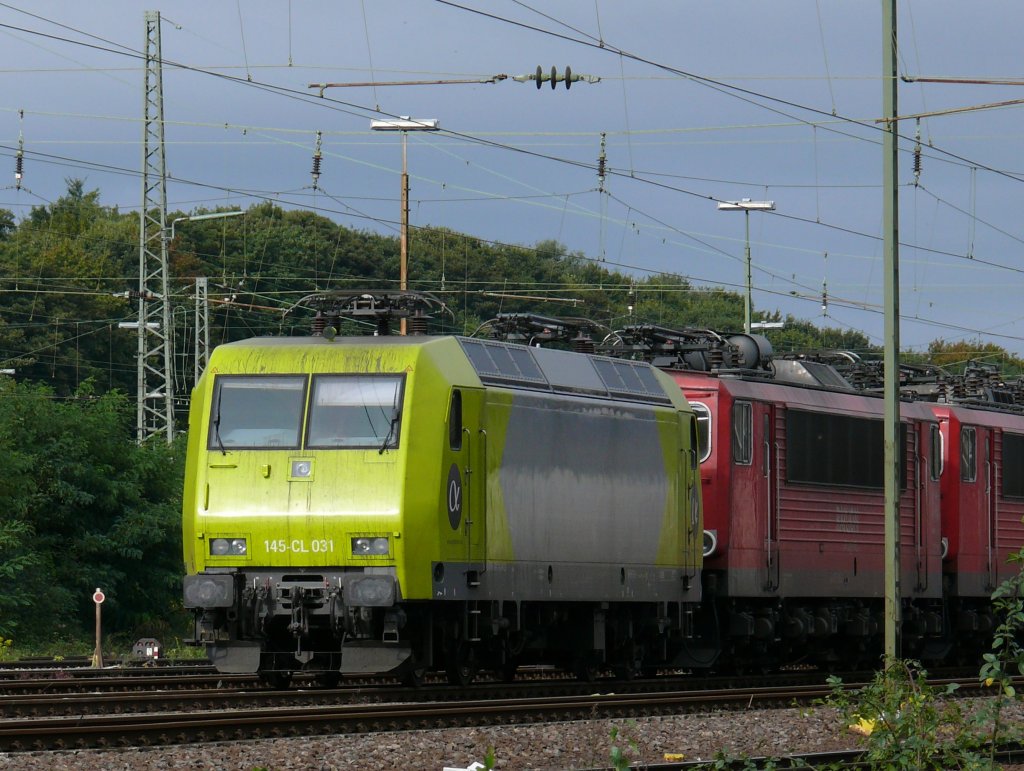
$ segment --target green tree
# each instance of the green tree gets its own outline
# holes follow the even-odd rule
[[[1000,346],[978,340],[957,341],[948,342],[939,338],[928,345],[928,362],[957,373],[962,372],[966,364],[972,361],[999,365],[1004,376],[1015,376],[1024,372],[1024,360],[1010,353]]]
[[[62,396],[72,393],[78,384],[92,377],[105,387],[130,388],[134,380],[134,339],[116,331],[117,325],[132,309],[112,294],[125,291],[131,254],[137,254],[137,220],[100,205],[98,191],[85,192],[82,180],[69,180],[67,193],[52,204],[37,207],[12,231],[0,221],[0,272],[5,299],[0,309],[0,362],[17,368],[20,377],[49,382]]]
[[[182,475],[179,447],[158,442],[140,447],[131,438],[135,409],[121,394],[94,395],[86,383],[73,398],[61,399],[45,385],[9,384],[0,405],[0,441],[10,448],[15,464],[7,476],[15,482],[0,487],[0,503],[15,513],[22,559],[18,565],[20,587],[33,604],[9,609],[11,621],[29,638],[49,638],[55,633],[79,634],[89,626],[92,590],[100,585],[111,600],[105,608],[109,628],[127,630],[167,618],[180,595],[180,494]]]
[[[4,591],[0,593],[0,644],[3,638],[10,638],[15,632],[18,625],[17,618],[21,610],[31,605],[31,598],[20,580],[22,572],[35,563],[36,557],[29,548],[32,531],[26,523],[16,520],[0,521],[0,580],[4,585]]]

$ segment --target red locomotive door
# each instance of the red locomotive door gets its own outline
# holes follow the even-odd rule
[[[760,422],[759,450],[760,476],[755,497],[755,507],[756,521],[763,522],[763,531],[765,535],[765,562],[766,578],[764,584],[766,591],[778,590],[780,582],[779,520],[777,488],[778,462],[774,430],[775,426],[775,405],[755,403],[757,415],[755,425]]]
[[[986,589],[992,591],[998,583],[998,502],[1000,486],[1000,469],[999,456],[996,446],[996,431],[990,428],[978,427],[978,445],[984,447],[985,457],[985,489],[986,511]]]
[[[929,467],[924,454],[930,447],[930,433],[932,425],[922,421],[914,424],[918,430],[910,432],[912,437],[913,479],[907,481],[914,486],[914,551],[917,581],[916,587],[920,592],[928,588],[928,555],[926,539],[928,527],[926,520],[929,510],[930,497],[927,488],[929,476]]]

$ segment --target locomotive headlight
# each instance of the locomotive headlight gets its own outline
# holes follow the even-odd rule
[[[241,556],[247,554],[247,540],[244,538],[215,538],[210,540],[210,554],[213,556]]]
[[[352,555],[356,557],[365,556],[388,556],[390,553],[390,546],[388,537],[354,537],[351,539]]]

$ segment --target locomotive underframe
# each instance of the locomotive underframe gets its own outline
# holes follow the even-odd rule
[[[618,602],[490,600],[403,601],[394,576],[379,572],[277,570],[257,572],[208,572],[187,578],[186,596],[204,581],[228,586],[215,607],[194,607],[195,623],[192,644],[205,645],[210,659],[220,672],[259,673],[272,683],[284,686],[295,671],[313,672],[325,683],[336,682],[340,673],[398,673],[416,681],[426,669],[445,669],[452,682],[467,683],[481,667],[510,676],[519,665],[553,663],[588,679],[609,666],[622,677],[631,677],[643,671],[691,660],[685,651],[693,642],[696,604],[680,602]],[[369,597],[363,585],[369,581],[373,592]],[[354,600],[374,603],[356,605]]]
[[[805,664],[827,667],[876,667],[884,650],[884,598],[822,597],[728,596],[717,588],[724,584],[725,575],[707,570],[705,577],[703,614],[696,629],[701,639],[721,652],[721,667],[730,669],[768,671],[782,666]],[[958,597],[947,594],[940,598],[903,598],[901,608],[902,656],[928,662],[956,661],[977,662],[990,643],[998,619],[988,597]]]
[[[206,644],[211,660],[221,672],[259,673],[274,684],[285,685],[294,671],[312,671],[324,683],[336,682],[341,673],[397,673],[415,682],[428,669],[446,669],[450,682],[467,683],[480,668],[511,676],[520,665],[553,664],[588,679],[607,667],[624,678],[661,667],[755,671],[766,671],[787,665],[876,666],[883,649],[884,601],[880,598],[827,598],[729,597],[716,590],[724,578],[711,572],[704,577],[704,603],[478,600],[402,601],[396,579],[387,573],[291,571],[202,573],[192,581],[212,577],[231,584],[230,605],[195,609],[194,644]],[[988,598],[961,598],[947,595],[942,599],[903,599],[901,636],[904,656],[926,661],[975,661],[990,641],[997,618]],[[355,605],[352,598],[378,603]]]

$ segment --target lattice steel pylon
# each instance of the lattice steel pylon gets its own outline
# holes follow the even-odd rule
[[[208,277],[197,277],[195,281],[195,332],[194,355],[194,372],[193,387],[197,385],[199,380],[209,363],[209,341],[210,337],[209,322]]]
[[[166,230],[166,185],[160,15],[159,11],[145,11],[144,114],[142,152],[142,206],[140,212],[140,230],[138,316],[137,439],[140,443],[155,435],[164,434],[169,443],[174,437],[173,386],[173,333],[169,303],[168,260]]]

